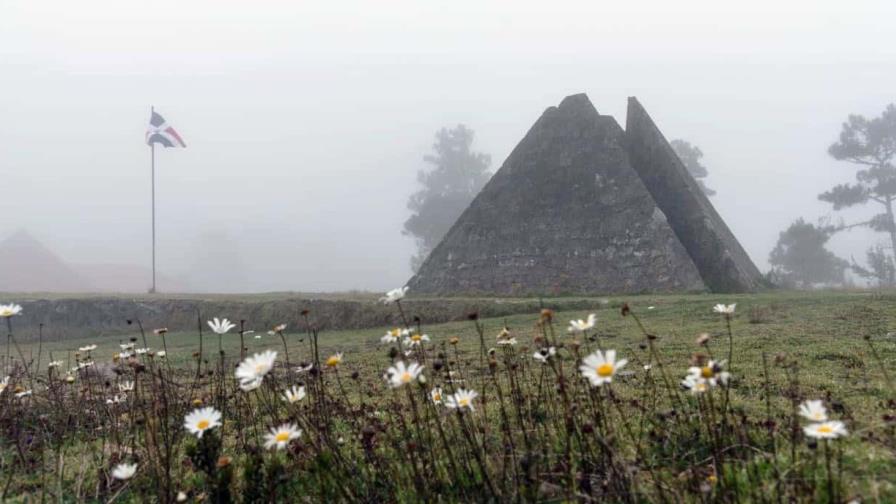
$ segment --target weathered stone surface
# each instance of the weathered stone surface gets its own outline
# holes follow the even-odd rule
[[[741,292],[754,290],[761,285],[762,276],[738,241],[680,160],[655,124],[636,98],[630,97],[628,103],[626,133],[628,153],[632,165],[669,221],[679,240],[695,263],[705,284],[714,292]]]
[[[612,293],[655,292],[705,289],[700,273],[629,162],[623,130],[611,116],[600,116],[584,94],[567,97],[559,106],[547,109],[423,264],[418,274],[409,282],[412,292],[443,294],[480,293],[501,294]]]

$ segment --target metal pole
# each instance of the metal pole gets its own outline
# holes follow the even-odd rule
[[[151,170],[152,202],[152,282],[151,293],[156,293],[156,233],[155,210],[155,189],[154,142],[150,143],[151,151]],[[154,107],[151,107],[151,118],[154,111]]]

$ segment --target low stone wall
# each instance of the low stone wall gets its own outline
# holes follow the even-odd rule
[[[36,340],[41,329],[46,340],[92,336],[132,334],[136,328],[127,321],[140,321],[146,330],[165,326],[172,331],[196,330],[198,322],[217,317],[226,317],[235,322],[246,319],[246,328],[261,331],[283,322],[295,328],[301,320],[300,311],[307,309],[312,323],[322,330],[356,329],[394,326],[401,322],[395,305],[386,306],[374,301],[292,298],[254,300],[250,298],[242,299],[162,298],[84,297],[55,297],[51,299],[0,299],[0,302],[15,302],[23,306],[23,313],[12,320],[15,335],[21,341]],[[523,313],[537,313],[541,306],[539,299],[454,299],[405,300],[402,304],[409,320],[418,315],[425,325],[465,319],[469,313],[478,311],[482,317],[497,317]],[[565,299],[552,299],[544,306],[565,310],[590,309],[600,304],[596,299],[569,298]]]

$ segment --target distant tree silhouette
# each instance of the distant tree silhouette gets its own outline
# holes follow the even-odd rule
[[[433,154],[424,156],[424,162],[433,165],[431,169],[418,171],[417,179],[422,187],[409,198],[407,208],[413,212],[404,224],[403,234],[415,238],[418,250],[411,260],[412,269],[416,272],[426,258],[489,179],[491,159],[488,154],[473,152],[471,148],[474,138],[474,131],[461,124],[451,129],[443,128],[436,133],[433,148]]]
[[[887,273],[895,268],[894,255],[896,248],[896,224],[893,207],[896,199],[896,167],[892,164],[896,153],[896,105],[889,104],[879,117],[868,119],[860,115],[850,115],[842,126],[839,141],[829,147],[828,152],[833,158],[861,166],[856,172],[856,184],[839,184],[830,190],[819,195],[819,199],[832,204],[835,211],[845,208],[875,202],[883,207],[883,211],[867,221],[842,228],[865,226],[877,232],[888,233],[890,240],[889,252],[883,247],[872,247],[868,252],[870,268],[852,268],[862,275],[880,273],[879,281],[892,284],[892,274]],[[883,263],[889,263],[889,267],[882,267]]]
[[[684,140],[676,139],[670,142],[673,149],[705,194],[710,197],[716,194],[714,190],[706,186],[702,179],[708,176],[708,170],[700,161],[703,156],[703,152],[696,146]]]
[[[842,284],[844,280],[844,273],[849,264],[825,248],[825,246],[835,229],[829,226],[816,226],[801,219],[794,222],[784,231],[780,233],[778,241],[769,258],[769,262],[774,268],[772,276],[784,285],[802,288],[817,284]]]

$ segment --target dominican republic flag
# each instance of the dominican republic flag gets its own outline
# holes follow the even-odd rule
[[[147,145],[158,143],[167,148],[169,147],[182,148],[187,147],[182,139],[176,131],[166,123],[165,119],[159,114],[153,111],[145,136]]]

